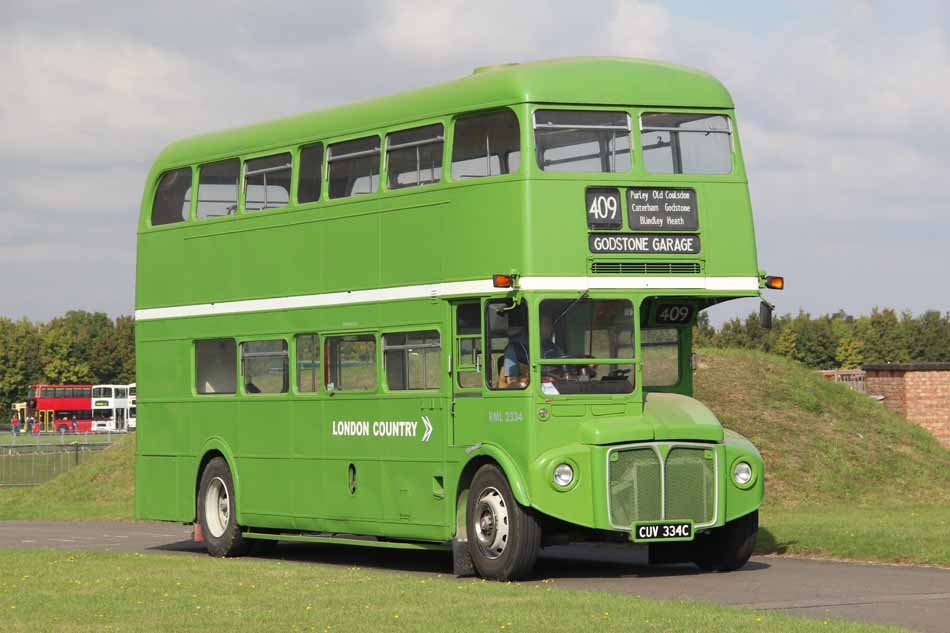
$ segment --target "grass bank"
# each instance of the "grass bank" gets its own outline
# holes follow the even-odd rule
[[[766,501],[761,516],[761,529],[758,552],[825,556],[879,561],[950,565],[950,453],[929,434],[864,395],[827,380],[808,368],[782,358],[753,351],[699,350],[700,365],[696,377],[696,396],[715,412],[724,425],[749,437],[761,450],[766,466]]]
[[[134,507],[134,469],[135,437],[133,433],[119,437],[112,446],[104,450],[89,461],[81,464],[44,484],[29,488],[0,488],[0,519],[132,519]]]
[[[674,631],[806,633],[818,628],[829,633],[873,633],[898,629],[830,620],[819,622],[768,612],[757,612],[694,602],[649,600],[607,593],[558,590],[549,583],[509,584],[416,576],[313,564],[301,565],[287,562],[141,554],[75,553],[45,550],[0,550],[0,621],[5,632],[52,631],[75,633],[97,631],[227,631],[231,633],[271,631],[422,632],[574,631],[623,632],[636,631],[661,633]],[[14,591],[14,587],[28,585],[29,592]]]

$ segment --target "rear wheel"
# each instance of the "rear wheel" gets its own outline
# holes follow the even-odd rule
[[[199,487],[198,504],[198,516],[208,553],[213,556],[240,556],[247,553],[251,544],[249,540],[244,538],[237,523],[233,479],[226,461],[219,456],[209,462],[203,471]]]
[[[477,471],[472,481],[467,504],[467,524],[468,546],[474,567],[482,577],[495,580],[510,580],[522,578],[530,574],[536,561],[540,546],[541,530],[533,514],[518,504],[502,471],[496,465],[486,464]]]
[[[708,571],[733,571],[742,567],[748,562],[754,548],[758,527],[758,512],[754,511],[706,534],[698,536],[693,543],[693,562],[702,569]]]

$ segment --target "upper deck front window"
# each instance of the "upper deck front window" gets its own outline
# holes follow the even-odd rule
[[[730,122],[727,116],[704,113],[644,113],[641,117],[641,142],[644,164],[648,172],[671,174],[729,174],[732,170],[732,147]]]
[[[511,110],[500,110],[484,114],[473,115],[458,119],[455,123],[452,155],[451,174],[453,179],[457,180],[486,177],[509,174],[517,171],[520,164],[520,136],[518,119]]]
[[[534,115],[536,160],[540,170],[552,172],[627,172],[631,166],[630,135],[630,116],[625,112],[554,110],[537,110]]]
[[[634,386],[634,310],[631,302],[626,300],[592,300],[585,298],[545,300],[541,302],[539,320],[542,390],[545,395],[570,394],[620,394],[633,392]]]

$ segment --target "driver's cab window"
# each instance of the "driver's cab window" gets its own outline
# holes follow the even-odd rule
[[[625,300],[593,300],[586,297],[569,299],[550,299],[541,301],[539,312],[539,328],[541,359],[541,390],[546,395],[573,394],[621,394],[633,392],[635,371],[634,312],[632,302]]]
[[[524,389],[530,384],[530,369],[527,304],[522,300],[514,306],[510,300],[489,302],[486,306],[485,315],[485,325],[488,363],[485,369],[486,386],[490,389]]]

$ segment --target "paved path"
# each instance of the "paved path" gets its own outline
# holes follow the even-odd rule
[[[630,594],[649,598],[702,600],[762,610],[776,610],[816,618],[839,618],[897,625],[931,633],[950,633],[950,570],[805,560],[779,557],[755,557],[743,570],[727,574],[700,573],[691,566],[648,567],[636,552],[614,546],[577,545],[546,549],[537,567],[537,578],[553,580],[558,587]],[[0,547],[27,548],[53,548],[102,551],[151,551],[196,555],[204,550],[190,541],[190,528],[165,523],[9,521],[0,523]],[[340,546],[282,543],[276,555],[283,559],[429,574],[447,574],[451,567],[447,554]]]

